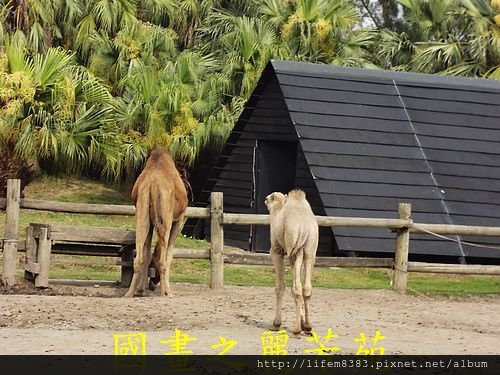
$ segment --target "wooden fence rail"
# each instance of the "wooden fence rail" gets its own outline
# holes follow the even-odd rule
[[[93,204],[61,202],[27,199],[20,199],[20,208],[26,209],[46,211],[83,214],[112,215],[122,215],[131,216],[135,215],[135,206],[131,205]],[[186,217],[191,218],[210,218],[210,208],[187,207]],[[7,205],[7,199],[3,198],[0,198],[0,210],[4,210]]]
[[[316,267],[370,267],[393,268],[393,290],[405,294],[408,272],[423,272],[500,275],[500,266],[432,264],[408,261],[411,233],[430,233],[442,235],[500,236],[500,227],[430,224],[414,223],[411,217],[411,205],[402,203],[398,207],[399,219],[360,218],[354,217],[332,217],[316,216],[319,225],[329,227],[351,227],[384,228],[396,232],[395,259],[367,258],[317,257]],[[210,250],[176,250],[175,258],[210,259],[210,284],[213,289],[223,288],[223,263],[251,265],[272,265],[269,254],[241,253],[224,254],[224,225],[270,225],[270,215],[223,213],[223,193],[213,192],[211,198],[211,208],[188,207],[186,214],[186,218],[199,218],[210,219],[211,245]],[[18,238],[19,208],[25,209],[84,214],[121,215],[135,215],[135,207],[130,205],[116,205],[72,203],[27,199],[20,199],[16,187],[19,182],[9,181],[7,199],[0,198],[0,210],[6,209],[6,220],[3,250],[4,264],[2,282],[6,285],[13,285],[15,270],[15,256],[18,246],[23,247]],[[131,259],[123,259],[116,264],[130,265]]]

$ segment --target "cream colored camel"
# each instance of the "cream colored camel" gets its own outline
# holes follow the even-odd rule
[[[293,276],[292,293],[296,306],[296,318],[293,333],[298,334],[302,331],[311,332],[312,328],[310,321],[310,302],[312,291],[311,277],[317,251],[319,234],[318,225],[304,192],[300,190],[291,190],[288,196],[278,192],[274,192],[266,197],[265,202],[271,217],[271,256],[276,272],[276,312],[273,325],[276,330],[281,326],[283,297],[285,288],[284,273],[284,258],[285,252],[291,264]],[[302,288],[301,277],[302,270],[304,277],[304,285]],[[303,312],[303,306],[305,310],[305,320]]]
[[[173,245],[177,236],[181,230],[184,222],[184,216],[188,201],[186,189],[172,158],[167,151],[160,149],[153,149],[144,169],[136,181],[132,191],[132,199],[136,207],[135,221],[136,225],[136,256],[134,260],[134,273],[130,287],[124,297],[130,297],[143,295],[146,286],[148,274],[148,267],[152,259],[157,274],[155,282],[158,282],[158,272],[160,285],[160,296],[167,296],[170,292],[169,277],[173,254]],[[156,229],[158,240],[152,256],[151,254],[151,245],[154,229]],[[154,281],[150,285],[150,289],[154,289]]]

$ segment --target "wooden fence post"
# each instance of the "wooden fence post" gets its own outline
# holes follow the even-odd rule
[[[26,250],[24,262],[24,278],[29,281],[34,282],[35,278],[39,271],[39,269],[34,269],[36,263],[38,265],[37,256],[37,241],[34,235],[34,227],[30,224],[26,229],[26,235],[25,246]]]
[[[3,252],[3,264],[2,285],[9,287],[14,286],[16,282],[15,276],[16,274],[17,256],[18,238],[20,199],[20,179],[9,179],[7,182],[7,191],[5,229]]]
[[[133,266],[134,256],[134,251],[135,247],[128,246],[124,246],[122,250],[121,257],[122,262],[130,262],[131,264],[124,265],[123,263],[121,266],[121,279],[120,283],[121,287],[129,288],[133,277],[134,270]]]
[[[410,228],[401,228],[397,230],[396,246],[393,276],[393,290],[402,294],[406,293],[409,246],[410,232]],[[399,218],[403,220],[409,220],[411,216],[411,204],[407,203],[400,203],[398,208]]]
[[[211,234],[210,263],[211,270],[210,279],[210,286],[213,290],[223,288],[224,280],[224,273],[223,254],[224,240],[222,220],[223,218],[223,192],[212,192],[210,197],[211,205],[210,209],[211,215]]]
[[[51,241],[49,238],[50,229],[46,227],[42,227],[40,230],[40,234],[38,242],[38,252],[37,257],[38,263],[40,267],[39,273],[35,279],[35,287],[40,288],[48,288],[49,284],[50,256],[51,256]]]

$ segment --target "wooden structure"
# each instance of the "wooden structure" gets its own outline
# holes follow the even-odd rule
[[[131,230],[108,228],[100,228],[39,224],[30,224],[26,233],[26,243],[25,247],[26,253],[24,265],[26,279],[35,280],[35,287],[48,287],[48,273],[50,265],[50,254],[85,255],[115,257],[121,257],[122,262],[121,285],[125,287],[129,285],[133,274],[132,262],[134,257],[135,239],[135,232]]]
[[[267,214],[263,201],[265,196],[273,191],[287,192],[293,187],[300,187],[306,192],[316,215],[376,218],[395,217],[394,208],[401,202],[411,203],[413,220],[424,223],[487,226],[500,226],[500,85],[497,81],[337,67],[329,65],[276,61],[271,61],[266,68],[227,142],[226,147],[198,199],[197,206],[208,206],[210,193],[217,190],[224,193],[225,212]],[[424,235],[412,240],[411,259],[453,262],[500,263],[500,252],[487,247],[500,245],[498,238],[457,236],[455,243]],[[382,229],[346,228],[323,228],[318,253],[324,255],[394,256],[394,234]],[[226,243],[257,251],[268,251],[267,227],[246,225],[225,227]],[[190,223],[193,234],[202,228],[203,224]],[[481,242],[484,248],[470,247],[467,242]]]
[[[5,232],[3,242],[3,250],[4,264],[2,278],[2,284],[8,287],[15,285],[15,272],[17,259],[16,256],[18,245],[19,216],[20,202],[20,180],[15,180],[9,179],[7,182],[7,193],[5,227]]]
[[[3,240],[4,260],[2,280],[8,275],[15,275],[16,265],[16,251],[11,252],[6,258],[5,249],[18,249],[26,250],[25,263],[26,276],[34,280],[37,287],[47,287],[51,253],[58,253],[80,255],[122,256],[122,283],[126,285],[131,275],[128,268],[132,266],[131,252],[135,238],[134,231],[110,228],[79,227],[58,225],[33,224],[28,227],[26,241],[20,241],[10,234],[17,233],[19,218],[12,213],[6,215],[6,236],[10,235],[7,241]],[[381,258],[317,257],[316,267],[372,267],[393,269],[393,289],[401,293],[406,292],[407,272],[423,272],[500,275],[500,266],[433,264],[407,261],[411,253],[410,238],[418,234],[431,232],[435,235],[451,234],[477,236],[500,237],[500,227],[423,224],[415,223],[411,218],[411,205],[402,203],[398,206],[399,219],[316,216],[319,226],[337,228],[362,228],[391,230],[397,233],[395,243],[395,259]],[[224,253],[224,228],[229,225],[269,225],[270,220],[269,215],[223,213],[223,193],[212,193],[211,208],[187,208],[186,217],[211,219],[212,242],[209,250],[174,249],[174,258],[210,259],[210,284],[213,289],[223,288],[224,263],[255,265],[272,265],[269,254],[258,254],[245,251],[229,253]],[[19,216],[19,208],[25,208],[79,213],[84,212],[129,215],[134,213],[134,206],[87,205],[57,202],[29,200],[19,200],[16,192],[17,183],[9,183],[8,201],[0,198],[0,209],[13,209]],[[14,285],[15,277],[8,285]]]

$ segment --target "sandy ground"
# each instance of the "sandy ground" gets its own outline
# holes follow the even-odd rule
[[[237,342],[227,354],[262,354],[261,335],[270,328],[274,312],[274,287],[246,287],[228,286],[216,292],[203,285],[173,284],[174,295],[164,299],[151,294],[142,298],[127,299],[119,298],[125,293],[125,289],[104,285],[80,287],[57,285],[46,291],[30,291],[27,286],[0,295],[0,354],[114,354],[114,335],[141,332],[146,335],[146,354],[160,354],[172,351],[171,345],[160,341],[168,340],[177,329],[198,340],[189,341],[186,348],[196,354],[216,354],[217,350],[210,347],[221,342],[219,337]],[[356,290],[336,290],[315,288],[313,293],[312,308],[313,331],[320,336],[319,341],[327,348],[333,346],[341,348],[340,354],[355,354],[360,344],[353,340],[359,338],[362,331],[366,337],[373,337],[377,328],[385,338],[374,345],[367,339],[366,347],[382,346],[387,354],[500,354],[500,296],[453,299],[442,297],[402,296],[390,291]],[[288,289],[284,306],[283,327],[290,335],[286,347],[288,354],[303,354],[305,350],[319,347],[307,336],[292,337],[291,330],[294,318],[294,304]],[[339,336],[325,342],[328,329]]]

